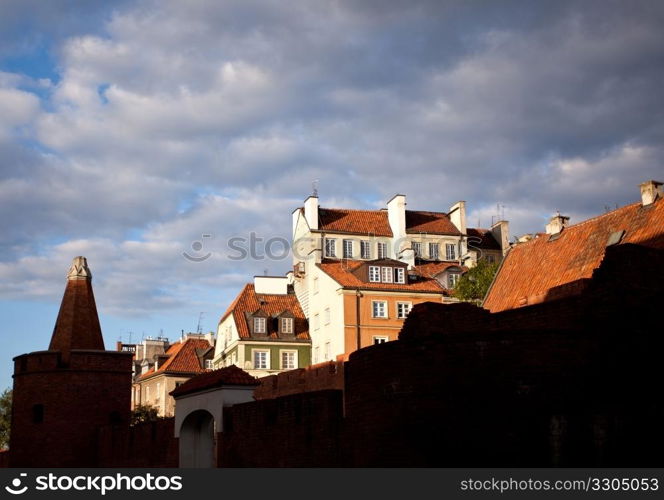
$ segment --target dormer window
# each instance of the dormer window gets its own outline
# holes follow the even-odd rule
[[[258,317],[254,318],[254,333],[262,333],[262,334],[266,333],[266,318],[262,317]]]
[[[370,265],[368,268],[368,281],[372,283],[406,283],[406,271],[404,267],[380,266]],[[367,280],[367,275],[364,275],[364,280]]]
[[[387,283],[392,283],[393,281],[393,268],[391,267],[383,267],[381,268],[382,274],[382,282]]]
[[[288,334],[292,334],[293,332],[293,318],[281,318],[280,323],[280,329],[281,333]]]
[[[405,283],[405,269],[401,267],[397,267],[396,269],[395,267],[395,282],[397,283],[401,283],[401,284]]]
[[[376,266],[369,266],[369,281],[372,282],[380,282],[380,267]]]
[[[449,273],[448,276],[448,288],[452,289],[455,288],[455,287],[459,280],[460,276],[460,274],[454,273]]]

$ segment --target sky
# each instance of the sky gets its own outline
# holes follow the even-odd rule
[[[649,179],[664,180],[664,7],[663,1],[498,1],[292,0],[141,0],[108,2],[99,0],[3,0],[0,4],[0,388],[10,387],[13,356],[47,348],[73,256],[87,256],[107,348],[151,335],[177,338],[182,331],[212,331],[234,295],[256,274],[282,275],[292,265],[278,245],[291,236],[291,212],[317,187],[322,207],[381,208],[396,193],[407,194],[408,209],[447,211],[456,200],[466,200],[469,225],[487,227],[500,214],[510,221],[512,236],[541,230],[557,209],[577,222],[639,199],[638,184]],[[251,235],[259,239],[254,254],[243,258],[228,246],[232,237],[248,250]],[[264,243],[272,240],[272,258],[266,257]]]

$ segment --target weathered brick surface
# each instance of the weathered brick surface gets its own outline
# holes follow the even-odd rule
[[[38,352],[16,357],[13,394],[10,463],[12,467],[65,467],[92,466],[96,464],[96,445],[98,428],[107,425],[128,425],[130,412],[132,354],[100,351],[72,351],[68,363],[63,363],[57,352]],[[43,422],[35,422],[35,405],[43,405]]]
[[[286,395],[332,389],[343,390],[344,383],[343,362],[339,361],[331,361],[310,366],[310,367],[293,370],[265,377],[259,379],[261,384],[254,392],[255,399],[270,399]]]
[[[174,436],[174,417],[150,422],[143,423],[132,427],[122,426],[106,426],[99,429],[98,440],[98,462],[99,467],[166,468],[178,466],[178,441]]]

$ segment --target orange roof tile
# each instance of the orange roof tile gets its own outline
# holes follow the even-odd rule
[[[201,366],[201,364],[196,350],[206,350],[212,347],[207,340],[201,339],[188,338],[183,342],[179,342],[171,345],[165,354],[169,357],[166,361],[159,365],[157,370],[151,369],[138,379],[145,379],[163,373],[201,373],[207,370]]]
[[[406,233],[426,233],[433,234],[462,235],[456,226],[451,221],[446,213],[439,212],[417,211],[412,211],[406,210],[405,219],[406,217]]]
[[[495,239],[490,229],[472,228],[467,228],[468,244],[473,247],[482,249],[501,250],[500,244]]]
[[[292,313],[295,320],[294,325],[296,334],[295,338],[301,340],[309,340],[309,335],[307,321],[295,294],[259,294],[255,293],[254,285],[250,283],[245,285],[243,289],[228,308],[218,323],[222,322],[232,313],[241,339],[251,337],[246,318],[245,313],[253,313],[259,309],[261,309],[270,316],[280,314],[285,311]],[[278,338],[274,333],[273,338]]]
[[[376,236],[391,237],[392,233],[388,220],[388,213],[384,210],[333,209],[319,208],[319,229],[323,231],[337,232],[359,234],[371,234]]]
[[[235,365],[203,373],[193,377],[172,391],[170,395],[174,397],[180,396],[201,390],[219,387],[226,385],[258,386],[260,383],[257,379]]]
[[[556,239],[544,234],[530,241],[516,245],[508,252],[486,297],[483,306],[493,312],[500,311],[547,300],[547,296],[553,288],[583,279],[590,278],[603,259],[608,238],[613,232],[626,231],[620,243],[631,243],[657,248],[664,248],[664,200],[660,199],[650,205],[644,206],[639,202],[565,228]]]
[[[324,259],[318,266],[327,274],[344,288],[355,288],[390,291],[443,293],[445,289],[434,279],[427,276],[422,276],[416,281],[402,284],[396,283],[386,283],[366,282],[361,280],[351,272],[360,266],[371,262],[372,261],[340,260]]]

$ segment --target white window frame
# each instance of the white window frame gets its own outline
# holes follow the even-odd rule
[[[429,254],[429,258],[433,260],[439,260],[439,244],[434,242],[429,242],[428,247]]]
[[[286,317],[282,317],[284,318],[280,318],[280,321],[281,333],[290,334],[294,333],[294,318]]]
[[[325,238],[324,242],[325,248],[324,247],[325,253],[325,257],[336,258],[336,239],[330,238]]]
[[[254,333],[267,333],[267,322],[265,317],[254,317]]]
[[[455,260],[456,260],[456,244],[452,243],[446,243],[445,248],[446,246],[446,260],[450,261]]]
[[[360,243],[360,257],[363,259],[371,259],[371,245],[370,241],[366,240],[361,240]]]
[[[372,300],[372,318],[378,318],[383,319],[388,318],[388,312],[387,301],[381,300]]]
[[[378,242],[377,245],[377,258],[380,259],[384,259],[388,257],[387,252],[387,243],[385,242]]]
[[[314,294],[318,293],[319,289],[319,279],[316,275],[313,279],[313,292]]]
[[[412,302],[403,302],[401,301],[396,303],[396,315],[398,319],[405,319],[408,315],[409,313],[412,308]],[[404,309],[403,305],[407,307],[407,310],[404,314]]]
[[[319,313],[315,313],[313,317],[313,324],[314,330],[318,330],[320,326],[320,317]]]
[[[314,357],[313,362],[316,363],[319,361],[320,352],[320,348],[321,347],[317,346],[314,348],[313,359]]]
[[[280,364],[280,368],[283,370],[292,370],[298,368],[298,350],[280,350],[279,354]],[[284,362],[284,355],[292,355],[292,366],[286,366]]]
[[[330,324],[331,320],[331,314],[330,307],[326,307],[324,310],[324,324],[326,325]]]
[[[372,282],[380,282],[381,280],[381,271],[379,266],[369,266],[369,281]]]
[[[415,258],[416,257],[423,257],[422,253],[423,247],[422,249],[422,244],[423,243],[414,241],[411,243],[411,247],[414,253]]]
[[[447,285],[449,289],[454,289],[458,283],[458,282],[460,278],[460,274],[458,273],[448,273],[447,278]]]
[[[343,242],[343,257],[346,258],[352,259],[353,257],[353,240],[349,239],[344,239]]]
[[[205,360],[205,369],[210,369],[210,370],[214,369],[214,364],[212,359],[209,359]]]
[[[270,351],[265,349],[252,349],[252,363],[253,369],[270,370]],[[265,355],[264,361],[266,362],[264,367],[261,362],[259,367],[256,362],[260,353]]]
[[[325,350],[324,352],[325,360],[330,360],[332,359],[331,346],[331,341],[330,343],[329,341],[325,343]]]
[[[373,345],[376,345],[389,342],[389,337],[385,336],[374,336],[372,337],[373,343]]]
[[[402,267],[395,267],[395,283],[405,284],[405,269]]]
[[[393,267],[382,267],[381,270],[381,281],[384,283],[392,283],[394,279],[394,272]]]

